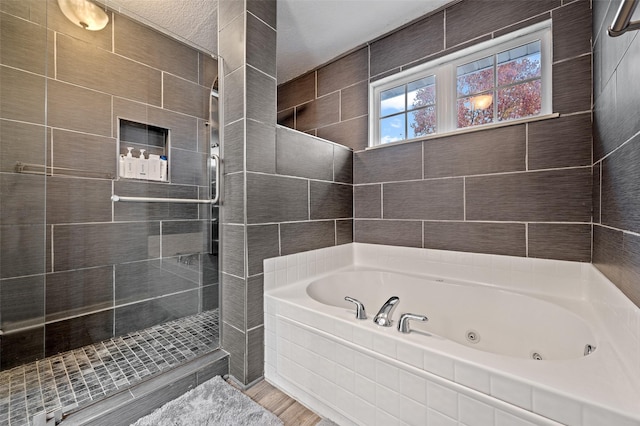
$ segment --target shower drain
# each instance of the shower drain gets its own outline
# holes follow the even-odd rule
[[[474,344],[478,343],[480,340],[480,334],[473,330],[469,330],[466,334],[466,339],[470,342]]]

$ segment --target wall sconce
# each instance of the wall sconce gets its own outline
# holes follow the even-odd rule
[[[99,31],[106,27],[109,21],[109,18],[106,12],[96,4],[88,0],[58,0],[58,5],[65,16],[76,25],[82,28],[93,31]]]

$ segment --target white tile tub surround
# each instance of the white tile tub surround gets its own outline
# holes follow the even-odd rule
[[[640,425],[640,310],[590,264],[353,243],[294,255],[265,260],[265,375],[267,379],[319,413],[342,424],[513,425]],[[415,334],[402,335],[394,328],[377,327],[371,320],[356,321],[352,312],[319,303],[306,295],[306,287],[310,282],[339,270],[376,269],[468,281],[505,288],[556,303],[580,315],[590,324],[597,339],[597,350],[590,356],[571,360],[531,361],[483,352],[443,339],[438,340]]]

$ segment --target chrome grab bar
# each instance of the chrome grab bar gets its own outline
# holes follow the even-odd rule
[[[218,202],[220,197],[220,193],[219,189],[221,162],[220,157],[216,154],[211,153],[211,157],[216,163],[216,170],[215,191],[215,197],[211,200],[211,204],[214,204]]]
[[[631,21],[632,16],[640,0],[623,0],[620,5],[612,24],[608,29],[609,36],[616,37],[621,35],[630,30],[636,30],[640,29],[640,21]]]
[[[134,202],[157,203],[171,203],[194,204],[216,204],[220,198],[219,184],[220,178],[220,169],[221,161],[219,156],[215,154],[211,154],[212,159],[216,161],[216,166],[215,197],[212,199],[203,200],[197,199],[169,198],[147,197],[133,197],[114,195],[110,196],[113,202]]]
[[[159,203],[172,203],[195,204],[212,204],[217,201],[211,200],[188,199],[174,198],[164,198],[142,197],[131,197],[115,195],[111,195],[111,200],[115,202],[136,202]]]

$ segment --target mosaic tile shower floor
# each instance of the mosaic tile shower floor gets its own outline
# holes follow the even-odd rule
[[[0,425],[15,426],[29,425],[33,416],[44,411],[51,412],[61,409],[63,413],[89,404],[125,389],[154,375],[205,354],[218,347],[219,325],[217,309],[192,316],[176,320],[105,341],[73,350],[8,370],[0,373]]]

